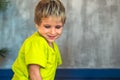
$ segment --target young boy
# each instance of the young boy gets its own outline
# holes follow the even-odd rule
[[[31,36],[26,39],[20,49],[19,54],[14,63],[12,66],[12,69],[14,73],[12,80],[54,80],[56,70],[57,66],[61,64],[62,63],[60,53],[57,45],[54,41],[61,35],[64,24],[66,19],[65,10],[64,6],[63,5],[60,1],[61,0],[41,0],[36,7],[35,11],[35,15],[34,20],[36,25],[37,31],[38,32],[33,33]]]

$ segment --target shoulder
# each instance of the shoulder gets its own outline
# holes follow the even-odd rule
[[[27,40],[23,41],[26,43],[34,43],[32,42],[36,43],[40,43],[38,42],[43,43],[47,41],[41,36],[40,36],[38,32],[34,32],[32,35],[25,39]]]
[[[46,40],[41,36],[40,36],[38,32],[34,32],[32,35],[25,39],[24,43],[23,44],[23,45],[28,47],[33,46],[42,46],[46,44]]]

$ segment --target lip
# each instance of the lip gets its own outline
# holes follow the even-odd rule
[[[49,35],[49,37],[48,35],[49,39],[53,40],[54,38],[55,40],[56,36],[53,36]]]

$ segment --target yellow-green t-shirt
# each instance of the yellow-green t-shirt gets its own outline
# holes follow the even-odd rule
[[[54,48],[51,48],[48,44],[46,40],[42,37],[40,36],[38,32],[35,32],[35,33],[26,39],[23,44],[19,52],[18,56],[12,66],[12,69],[14,73],[14,75],[12,79],[13,80],[29,80],[29,76],[28,67],[29,64],[37,64],[41,66],[40,70],[40,74],[41,74],[43,80],[54,80],[56,70],[57,66],[61,64],[62,62],[59,50],[57,45],[54,41],[53,44]]]

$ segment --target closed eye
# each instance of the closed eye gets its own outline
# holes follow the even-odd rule
[[[57,29],[59,29],[63,26],[58,25],[54,27]]]
[[[50,28],[52,26],[48,25],[44,25],[45,28]]]

